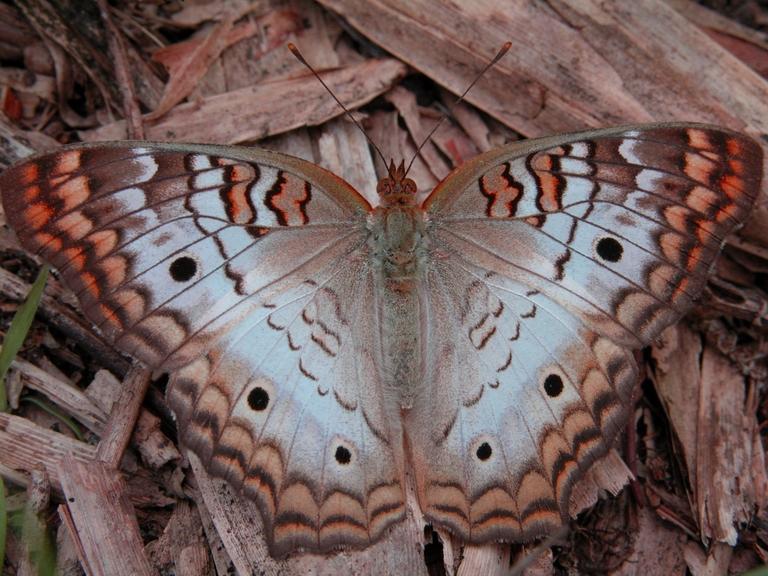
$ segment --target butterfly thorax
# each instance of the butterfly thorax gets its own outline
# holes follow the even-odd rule
[[[380,204],[371,215],[370,224],[372,243],[373,267],[382,274],[382,279],[392,291],[407,292],[412,290],[412,281],[419,273],[419,265],[424,259],[426,251],[423,245],[425,240],[423,211],[415,202],[416,186],[413,181],[405,177],[405,170],[403,162],[396,169],[392,161],[389,170],[389,176],[380,181],[377,188],[380,198]]]
[[[378,313],[383,373],[390,384],[399,391],[401,404],[405,409],[410,407],[421,377],[422,351],[420,285],[423,280],[423,272],[428,256],[427,238],[423,211],[415,202],[416,185],[405,177],[402,163],[399,168],[390,167],[390,177],[382,180],[377,187],[381,203],[371,214],[369,221],[370,229],[370,263],[376,279],[379,307]]]

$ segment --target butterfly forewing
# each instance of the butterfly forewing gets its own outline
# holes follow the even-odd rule
[[[84,310],[105,335],[128,352],[154,366],[171,368],[183,365],[210,349],[229,327],[262,305],[268,294],[304,280],[311,273],[308,269],[289,277],[291,271],[316,267],[316,255],[340,258],[359,244],[368,204],[343,181],[313,165],[287,157],[269,152],[221,147],[189,146],[180,151],[177,146],[147,143],[76,146],[34,158],[4,173],[0,182],[8,220],[24,243],[56,266],[80,300]],[[283,234],[287,228],[296,231],[289,243]],[[296,173],[308,166],[313,168],[302,176]]]
[[[602,332],[625,344],[649,343],[663,327],[679,318],[700,290],[713,261],[728,234],[746,218],[757,194],[762,171],[762,152],[755,142],[736,133],[695,125],[650,125],[543,139],[493,151],[463,166],[432,193],[424,208],[434,216],[434,236],[448,251],[472,252],[472,259],[483,258],[487,269],[501,271],[547,293],[589,322],[600,322]]]

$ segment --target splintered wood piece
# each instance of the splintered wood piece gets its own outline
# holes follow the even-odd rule
[[[100,435],[103,433],[107,414],[96,405],[79,389],[64,381],[54,377],[43,370],[24,360],[18,358],[13,361],[11,367],[21,375],[24,386],[30,389],[35,390],[47,396],[58,406],[62,408],[93,432]]]
[[[149,543],[146,549],[148,554],[154,565],[164,572],[176,566],[179,574],[209,574],[209,557],[206,546],[206,542],[202,534],[202,527],[201,520],[196,508],[193,508],[188,500],[179,500],[174,508],[173,513],[160,538]],[[180,562],[185,563],[190,571],[182,571],[179,567]]]
[[[152,371],[137,363],[132,366],[123,382],[120,396],[113,406],[105,430],[98,447],[96,458],[112,468],[117,469],[130,439],[132,431],[136,423],[143,398],[148,387]]]
[[[159,418],[142,407],[139,412],[138,419],[131,435],[132,445],[140,452],[142,460],[147,466],[157,469],[171,461],[181,462],[182,457],[173,442],[160,430],[161,422]],[[115,403],[119,401],[121,393],[124,389],[124,384],[106,370],[100,370],[83,394],[107,414],[111,412]]]
[[[212,63],[217,59],[228,44],[228,38],[233,26],[233,21],[231,17],[226,17],[211,30],[207,37],[197,44],[195,50],[183,61],[177,61],[175,66],[171,67],[169,71],[169,80],[165,87],[161,101],[156,110],[146,116],[146,120],[155,120],[160,117],[190,94],[198,82],[204,75]]]
[[[68,521],[73,538],[78,541],[82,554],[81,561],[87,573],[94,576],[119,574],[154,575],[145,554],[135,513],[120,473],[101,461],[95,460],[86,465],[69,454],[59,464],[59,474],[67,503]]]

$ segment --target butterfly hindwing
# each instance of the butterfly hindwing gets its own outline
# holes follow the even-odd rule
[[[262,511],[271,551],[278,556],[298,547],[325,552],[338,545],[365,546],[378,539],[389,525],[404,517],[403,450],[399,411],[392,410],[391,395],[382,394],[385,384],[376,364],[375,301],[372,277],[365,269],[365,260],[360,258],[325,268],[313,277],[267,301],[264,306],[235,327],[209,354],[176,372],[169,383],[168,400],[179,419],[180,438],[198,454],[211,472],[226,479],[258,503]]]
[[[600,335],[546,295],[501,274],[490,273],[472,263],[453,258],[440,261],[427,275],[427,315],[434,325],[429,333],[426,363],[430,368],[408,428],[413,448],[422,505],[427,517],[469,541],[520,540],[542,535],[562,524],[572,482],[611,445],[617,429],[625,422],[637,371],[631,352]]]

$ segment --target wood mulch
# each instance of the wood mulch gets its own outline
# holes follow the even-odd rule
[[[687,0],[497,2],[452,2],[445,0],[262,0],[135,2],[20,0],[0,3],[0,163],[7,165],[33,152],[72,142],[133,138],[228,144],[253,144],[306,158],[337,173],[370,199],[385,168],[356,127],[285,46],[293,41],[387,157],[410,159],[434,125],[506,41],[514,42],[510,52],[484,75],[418,155],[410,174],[421,191],[430,191],[451,169],[478,154],[521,138],[623,124],[679,120],[710,122],[742,131],[765,143],[768,125],[768,17],[755,2],[741,2],[730,10],[752,28]],[[730,240],[699,303],[683,323],[666,331],[656,344],[640,353],[644,374],[631,424],[610,453],[573,489],[571,532],[550,545],[469,545],[423,526],[411,486],[409,519],[371,549],[322,555],[295,554],[279,561],[268,556],[256,507],[204,472],[195,458],[176,445],[173,419],[163,400],[164,375],[149,373],[112,349],[79,314],[74,298],[52,277],[35,323],[7,379],[12,412],[0,414],[0,465],[9,511],[25,528],[9,530],[3,574],[33,574],[37,555],[30,525],[53,534],[58,574],[146,574],[506,574],[514,564],[527,575],[568,574],[725,575],[768,563],[768,485],[765,456],[768,293],[768,203],[763,195],[750,222]],[[0,220],[0,329],[5,333],[40,264],[23,249]],[[74,420],[86,441],[79,440],[62,421],[29,399],[42,401]]]

